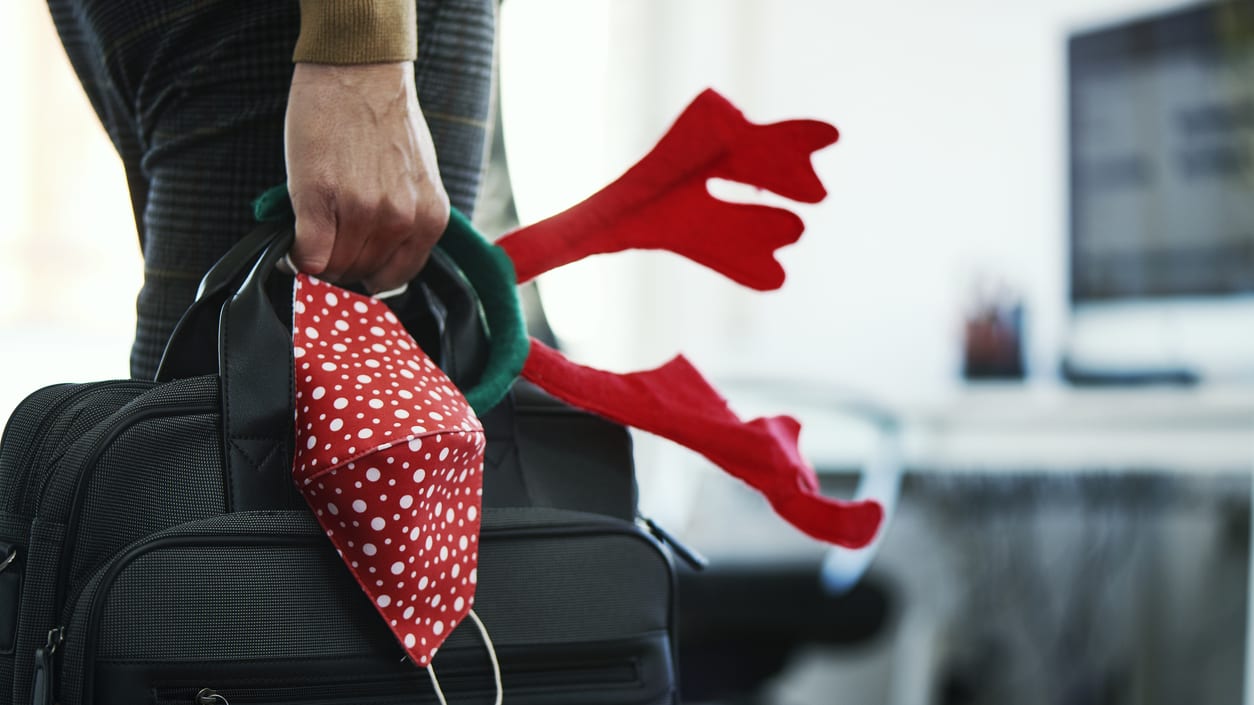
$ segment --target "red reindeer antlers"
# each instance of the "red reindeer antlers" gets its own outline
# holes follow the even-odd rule
[[[708,89],[694,100],[654,149],[619,179],[572,209],[503,237],[497,243],[513,261],[519,284],[556,267],[593,255],[632,249],[668,249],[754,289],[767,290],[781,287],[786,273],[773,256],[776,249],[796,241],[805,229],[800,217],[787,210],[766,206],[728,203],[715,198],[706,190],[709,179],[720,178],[753,185],[801,202],[818,202],[827,195],[810,162],[811,153],[836,141],[837,129],[823,122],[800,120],[755,126],[723,97]],[[740,421],[717,391],[681,356],[654,370],[620,375],[579,365],[533,340],[522,375],[566,402],[622,423],[668,438],[698,452],[764,494],[781,517],[815,538],[856,549],[871,543],[883,518],[883,508],[873,501],[843,502],[822,497],[814,471],[798,452],[799,423],[788,416]]]
[[[727,99],[708,89],[693,101],[653,150],[615,182],[569,210],[508,235],[497,242],[513,260],[520,284],[552,269],[593,255],[633,249],[667,249],[715,270],[741,284],[761,291],[781,287],[785,274],[773,254],[777,248],[796,242],[805,228],[800,218],[788,210],[766,206],[730,203],[713,198],[706,189],[709,179],[720,178],[756,186],[793,200],[815,203],[827,195],[810,163],[811,153],[835,142],[839,134],[833,126],[813,120],[796,120],[764,125],[751,124]]]
[[[802,458],[797,447],[800,424],[794,419],[786,416],[740,421],[722,397],[682,355],[653,370],[620,375],[575,364],[534,339],[522,375],[558,398],[612,420],[673,440],[704,455],[724,470],[763,493],[777,512],[800,530],[821,540],[856,549],[873,540],[884,512],[876,502],[844,502],[821,497],[815,472]]]

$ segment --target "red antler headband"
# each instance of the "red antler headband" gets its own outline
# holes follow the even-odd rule
[[[712,197],[707,188],[708,179],[719,178],[756,186],[793,200],[814,203],[827,195],[811,164],[811,153],[835,142],[839,133],[829,124],[811,120],[795,120],[763,125],[751,124],[727,99],[708,89],[694,100],[651,152],[612,184],[569,210],[506,235],[496,243],[513,260],[519,284],[558,266],[592,255],[634,249],[661,249],[675,252],[756,290],[779,289],[786,273],[774,257],[774,250],[797,241],[805,228],[800,218],[789,210],[761,205],[729,203]],[[722,397],[682,355],[657,369],[621,375],[578,365],[533,339],[521,375],[569,404],[663,437],[697,451],[725,470],[763,493],[781,516],[812,537],[846,547],[859,548],[873,540],[884,513],[875,501],[847,502],[821,497],[814,469],[801,457],[797,446],[800,423],[786,416],[741,421]]]

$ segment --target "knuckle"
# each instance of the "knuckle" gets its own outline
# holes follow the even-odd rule
[[[376,206],[376,210],[380,217],[381,221],[389,223],[404,223],[412,221],[412,215],[402,202],[395,197],[386,195],[379,199]]]
[[[334,213],[340,190],[332,179],[325,177],[316,177],[311,179],[292,182],[290,189],[290,195],[294,208],[299,211],[303,210],[312,214],[317,213]]]
[[[451,214],[451,209],[446,198],[442,200],[427,204],[416,213],[413,230],[420,238],[434,242],[442,235],[448,224]]]

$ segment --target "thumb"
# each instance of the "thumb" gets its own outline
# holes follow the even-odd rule
[[[295,239],[291,252],[291,259],[297,270],[304,273],[316,275],[325,271],[332,255],[337,231],[337,220],[329,199],[299,199],[293,194],[293,206],[295,213]]]

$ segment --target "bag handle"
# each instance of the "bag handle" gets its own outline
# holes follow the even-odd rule
[[[290,248],[294,234],[290,227],[278,230],[271,243],[260,255],[235,294],[221,308],[218,330],[218,355],[224,467],[226,475],[228,511],[271,510],[292,496],[291,473],[294,389],[291,332],[278,315],[265,290],[264,284],[279,261]]]
[[[215,366],[222,382],[223,456],[226,467],[229,500],[233,511],[274,508],[276,499],[290,495],[293,377],[291,334],[267,292],[266,283],[295,238],[290,225],[264,224],[234,247],[207,275],[198,299],[180,321],[164,355],[158,377],[159,381],[208,372]],[[417,280],[422,288],[451,299],[462,299],[457,324],[440,336],[443,341],[459,333],[457,347],[481,347],[485,332],[488,340],[486,359],[478,380],[468,385],[464,369],[454,378],[469,386],[466,396],[478,413],[485,413],[504,397],[525,361],[528,344],[508,258],[478,233],[464,216],[456,211],[433,259],[437,264]],[[203,368],[207,351],[193,347],[205,339],[211,312],[222,297],[216,328],[216,358],[208,370]],[[414,291],[397,300],[398,317],[407,322],[414,320]],[[466,357],[465,350],[449,349],[445,365]],[[240,281],[240,262],[252,265]]]
[[[154,380],[160,382],[212,373],[217,367],[216,350],[217,326],[221,309],[229,297],[233,295],[252,264],[280,233],[284,226],[282,222],[264,222],[239,241],[212,266],[202,279],[192,303],[180,318],[173,330],[161,357]]]
[[[450,265],[471,285],[481,316],[489,331],[487,361],[476,383],[464,392],[475,411],[482,414],[499,402],[518,375],[527,356],[529,342],[514,281],[513,264],[503,250],[487,241],[460,211],[453,209],[449,225],[437,247],[448,256],[440,261]],[[214,348],[205,344],[203,333],[215,327],[204,320],[211,316],[216,316],[252,263],[281,235],[284,223],[267,222],[254,229],[214,264],[201,281],[196,297],[176,326],[162,357],[155,379],[160,382],[209,373],[218,361],[206,358],[203,353]]]

